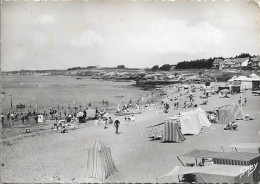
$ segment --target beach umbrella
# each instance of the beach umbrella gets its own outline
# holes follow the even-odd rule
[[[79,112],[78,114],[77,112],[77,117],[81,117],[85,114],[83,112]]]
[[[231,90],[227,89],[223,89],[219,92],[226,93],[227,93]]]

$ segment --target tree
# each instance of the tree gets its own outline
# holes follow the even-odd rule
[[[159,68],[159,70],[168,71],[172,68],[172,66],[168,64],[165,64]]]
[[[159,70],[159,66],[158,65],[154,65],[151,69],[153,71]]]
[[[125,66],[123,65],[118,65],[117,68],[120,69],[125,69]]]

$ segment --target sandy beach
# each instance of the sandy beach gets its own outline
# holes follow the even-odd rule
[[[241,120],[237,121],[239,131],[224,131],[225,124],[213,124],[208,128],[204,128],[198,136],[192,135],[185,135],[186,140],[181,143],[161,143],[158,141],[151,141],[148,137],[145,127],[163,122],[167,117],[171,117],[179,112],[188,111],[183,109],[173,110],[173,101],[169,101],[170,108],[168,113],[164,113],[162,106],[159,105],[155,108],[153,104],[140,111],[143,113],[135,115],[135,121],[124,121],[123,117],[118,117],[121,122],[119,129],[120,135],[115,135],[115,128],[112,124],[106,129],[101,125],[97,125],[92,121],[80,125],[78,129],[69,131],[68,133],[63,134],[50,131],[46,131],[3,139],[2,162],[1,175],[2,181],[6,183],[45,183],[56,182],[61,183],[103,182],[157,182],[156,178],[165,174],[172,170],[176,166],[180,166],[181,164],[176,157],[195,149],[202,149],[216,151],[222,151],[221,145],[227,151],[232,151],[224,147],[232,143],[256,142],[259,141],[259,136],[260,126],[259,121],[260,115],[259,106],[260,96],[253,96],[250,90],[243,95],[247,97],[247,104],[243,108],[243,112],[253,118],[250,122]],[[87,161],[87,148],[93,145],[97,139],[102,140],[111,150],[113,159],[118,172],[104,181],[86,177]],[[220,98],[217,94],[209,96],[209,104],[200,106],[203,110],[214,110],[216,106],[220,106],[230,104],[238,101],[240,94],[233,95],[229,95],[230,98]],[[198,89],[195,95],[195,101],[198,105],[203,101],[199,97],[201,93]],[[169,96],[172,95],[172,88],[165,87]],[[177,177],[163,182],[178,182]],[[182,100],[186,97],[182,95]]]

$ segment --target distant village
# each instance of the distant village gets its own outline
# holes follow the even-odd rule
[[[132,80],[135,81],[137,86],[144,86],[146,87],[150,85],[155,86],[155,85],[181,83],[201,83],[207,81],[226,81],[230,79],[235,75],[242,75],[249,76],[253,72],[257,73],[260,67],[260,57],[258,56],[240,57],[243,56],[249,56],[246,54],[241,54],[240,56],[233,58],[211,58],[207,60],[198,60],[187,62],[181,62],[176,65],[172,65],[166,64],[160,67],[156,65],[151,68],[140,69],[136,68],[127,68],[123,65],[119,65],[114,68],[106,68],[98,66],[78,67],[70,68],[66,70],[26,70],[7,72],[2,72],[2,74],[7,75],[29,75],[52,76],[62,75],[71,76],[76,76],[77,79],[82,79],[82,77],[87,76],[93,79],[108,80],[119,82],[123,82]]]

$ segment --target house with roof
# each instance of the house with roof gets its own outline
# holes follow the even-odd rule
[[[250,59],[248,58],[238,58],[234,59],[234,67],[236,68],[240,68],[247,67]]]
[[[225,59],[222,65],[224,69],[225,68],[233,68],[235,64],[235,63],[233,59]]]
[[[256,57],[250,59],[250,66],[254,69],[258,69],[260,66],[260,56],[256,56]]]
[[[213,67],[211,68],[216,69],[222,70],[223,66],[221,65],[225,62],[223,61],[225,60],[217,58],[213,61],[212,66]]]

